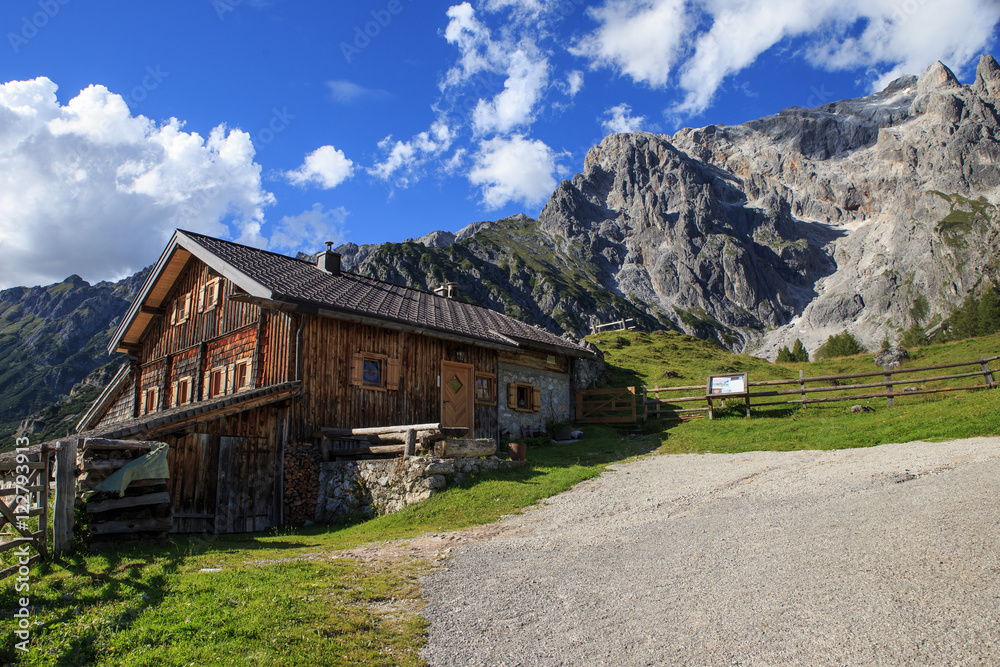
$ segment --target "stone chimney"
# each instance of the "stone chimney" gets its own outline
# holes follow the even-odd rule
[[[338,277],[341,273],[341,255],[332,251],[333,242],[326,242],[327,249],[317,255],[317,267],[321,270]]]
[[[439,296],[445,297],[449,299],[458,299],[458,283],[452,282],[448,282],[440,285],[434,289],[434,293]]]

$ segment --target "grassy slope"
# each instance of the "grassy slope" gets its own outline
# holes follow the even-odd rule
[[[874,400],[875,413],[850,415],[848,402],[804,410],[784,407],[755,410],[752,420],[724,410],[715,421],[693,420],[679,424],[651,423],[642,428],[587,427],[585,439],[572,445],[552,445],[529,450],[529,465],[513,474],[470,479],[463,488],[452,488],[398,514],[343,527],[313,527],[268,534],[229,536],[177,536],[166,544],[102,555],[75,555],[58,564],[44,564],[32,574],[33,634],[26,664],[169,665],[180,664],[417,665],[426,627],[419,615],[418,577],[433,564],[413,561],[389,566],[338,557],[337,552],[357,545],[491,522],[599,474],[610,463],[648,452],[724,452],[860,446],[918,438],[935,439],[1000,433],[1000,392],[978,392],[902,398],[893,410]],[[701,385],[709,373],[748,370],[753,380],[797,377],[800,365],[773,365],[755,358],[732,355],[706,342],[672,333],[624,333],[596,337],[616,369],[614,384]],[[1000,349],[1000,336],[923,349],[909,365],[930,365],[988,355]],[[869,356],[804,365],[808,376],[874,370]],[[14,659],[11,618],[5,618],[0,660]],[[0,584],[0,609],[16,609],[13,579]]]

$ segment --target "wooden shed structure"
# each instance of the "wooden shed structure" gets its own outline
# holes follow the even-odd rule
[[[573,360],[593,357],[588,349],[487,308],[342,271],[338,254],[328,249],[307,261],[185,231],[176,231],[109,344],[109,352],[126,352],[130,358],[77,425],[81,436],[165,441],[170,445],[171,491],[176,532],[240,532],[266,529],[284,523],[286,464],[301,465],[301,457],[288,457],[289,446],[311,442],[318,428],[352,428],[431,423],[466,429],[469,436],[498,438],[502,431],[518,434],[526,422],[571,419]]]

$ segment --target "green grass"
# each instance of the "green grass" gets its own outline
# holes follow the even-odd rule
[[[433,565],[420,560],[390,564],[345,558],[341,551],[363,544],[449,530],[492,522],[599,474],[607,464],[650,451],[661,443],[657,435],[635,435],[604,427],[588,427],[586,440],[570,445],[551,445],[529,450],[529,464],[513,473],[472,478],[462,488],[451,488],[397,514],[347,526],[318,526],[269,534],[177,537],[164,544],[94,555],[73,555],[59,563],[46,563],[34,569],[30,597],[34,609],[31,649],[23,665],[205,665],[209,664],[312,665],[422,665],[417,653],[425,641],[425,624],[420,615],[418,578]],[[0,661],[16,660],[12,619],[5,617]],[[16,610],[18,596],[12,578],[0,584],[0,609]]]

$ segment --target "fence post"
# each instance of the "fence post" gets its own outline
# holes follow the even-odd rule
[[[802,403],[802,408],[805,409],[807,404],[806,403],[805,382],[803,381],[804,377],[804,372],[801,368],[799,372],[800,386],[801,395]]]
[[[988,388],[994,388],[994,382],[991,370],[988,363],[985,358],[981,356],[979,359],[981,368],[984,374],[985,383]]]
[[[894,405],[892,378],[890,370],[890,365],[887,363],[882,365],[885,372],[886,393],[888,394],[887,399],[887,407],[893,407]]]
[[[53,539],[52,546],[53,554],[58,555],[71,550],[74,524],[74,508],[77,489],[75,471],[78,443],[78,439],[67,439],[59,442],[60,446],[56,453],[56,466],[55,470],[56,484],[56,491],[53,512]]]

